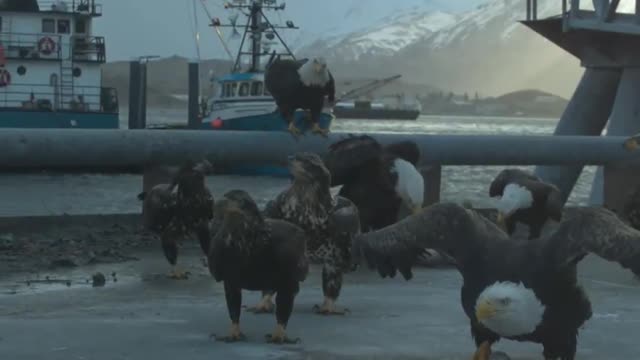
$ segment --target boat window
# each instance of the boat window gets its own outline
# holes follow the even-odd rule
[[[263,91],[263,84],[262,82],[254,81],[251,86],[251,96],[261,96]]]
[[[55,33],[55,20],[53,19],[43,19],[42,22],[42,32],[45,33]]]
[[[86,33],[86,24],[85,20],[81,19],[76,19],[75,24],[75,33],[79,33],[82,34]]]
[[[239,91],[239,96],[248,96],[249,94],[249,87],[250,87],[249,83],[245,82],[244,82],[240,84]]]
[[[57,32],[59,33],[66,34],[70,33],[70,21],[68,20],[58,20],[57,27]]]
[[[234,83],[231,84],[231,92],[230,96],[234,97],[236,96],[236,92],[238,87],[238,84],[234,82]]]

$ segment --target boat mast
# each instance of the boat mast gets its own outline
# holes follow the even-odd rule
[[[244,15],[248,17],[239,49],[235,61],[232,72],[240,72],[242,65],[241,58],[245,55],[250,55],[251,57],[249,72],[261,72],[261,57],[269,54],[263,50],[262,41],[265,36],[269,41],[277,37],[281,45],[285,48],[285,52],[278,54],[274,52],[275,55],[286,55],[295,59],[293,54],[276,29],[299,29],[291,21],[287,21],[285,26],[277,25],[273,25],[265,15],[264,10],[284,11],[285,7],[284,3],[280,5],[277,4],[277,0],[249,0],[249,4],[245,4],[245,0],[232,0],[234,1],[225,3],[225,9],[240,9],[248,10],[248,13],[243,12]],[[211,25],[214,27],[227,27],[236,28],[236,24],[222,24],[216,17]],[[244,46],[248,35],[250,38],[250,51],[244,51]]]
[[[252,4],[251,11],[251,37],[252,41],[251,52],[252,58],[250,72],[258,72],[260,65],[261,48],[262,32],[263,28],[262,27],[262,12],[263,0],[254,0]]]

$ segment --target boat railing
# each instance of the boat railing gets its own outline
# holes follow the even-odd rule
[[[116,89],[112,88],[93,86],[73,86],[73,95],[69,96],[63,95],[58,86],[52,86],[48,84],[12,84],[8,87],[0,88],[0,110],[12,109],[19,110],[54,111],[97,112],[114,113],[118,113],[118,101]]]
[[[36,59],[53,60],[72,59],[81,62],[106,62],[106,50],[104,37],[100,36],[96,36],[74,35],[67,38],[62,35],[43,33],[30,33],[0,32],[0,45],[4,48],[5,57],[9,59]]]
[[[91,16],[102,16],[102,5],[95,2],[95,0],[69,0],[65,1],[55,0],[47,0],[45,1],[38,1],[40,11],[80,14]]]
[[[585,29],[600,30],[623,33],[640,34],[640,0],[635,0],[635,6],[631,12],[619,9],[620,1],[602,0],[590,0],[586,1],[578,0],[557,0],[557,12],[553,17],[560,16],[563,20],[563,29],[566,31],[572,28],[577,29]],[[538,0],[526,0],[526,21],[538,20]]]

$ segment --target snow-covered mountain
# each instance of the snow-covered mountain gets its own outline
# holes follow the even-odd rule
[[[441,29],[449,27],[457,22],[459,16],[445,12],[424,10],[418,8],[414,8],[398,14],[382,18],[374,24],[353,32],[341,35],[336,35],[319,39],[300,49],[300,53],[315,54],[321,54],[326,57],[346,61],[358,61],[363,56],[391,56],[408,46],[427,38]]]
[[[486,95],[495,95],[525,88],[537,88],[568,97],[573,91],[582,72],[578,60],[518,22],[525,18],[525,2],[521,0],[488,0],[476,7],[460,14],[453,14],[419,7],[390,16],[363,29],[339,36],[328,36],[317,40],[299,50],[299,54],[305,56],[321,54],[325,56],[338,76],[382,77],[396,73],[403,74],[405,79],[413,82],[429,84],[445,90],[472,93],[476,91]],[[538,18],[561,14],[561,0],[538,0]],[[633,0],[621,0],[619,12],[632,12],[634,4]],[[592,9],[592,2],[585,2],[581,9]]]

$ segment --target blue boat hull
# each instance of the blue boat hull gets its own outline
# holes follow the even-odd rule
[[[201,125],[203,129],[214,130],[256,131],[287,131],[288,126],[280,114],[276,113],[267,113],[258,115],[234,118],[223,120],[223,124],[222,128],[214,128],[210,120],[204,121]],[[299,110],[294,113],[294,122],[297,128],[306,133],[311,127],[306,112]],[[335,117],[331,114],[323,112],[320,116],[319,123],[320,128],[325,129],[329,129]]]
[[[115,129],[119,128],[119,117],[117,113],[76,112],[68,112],[60,111],[54,112],[48,111],[0,110],[0,128],[54,128],[58,129],[62,128],[105,129]]]
[[[211,121],[202,122],[202,128],[209,130],[261,131],[287,131],[288,126],[280,114],[276,113],[270,113],[253,116],[249,116],[224,120],[221,128],[214,128]],[[246,176],[260,176],[289,177],[290,173],[287,167],[281,166],[250,164],[244,164],[242,165],[232,166],[225,169],[227,173]],[[295,114],[294,120],[297,128],[304,134],[310,130],[311,126],[308,120],[308,116],[306,112],[299,110]],[[335,118],[332,114],[323,112],[320,117],[318,124],[323,129],[330,129],[332,123]]]

